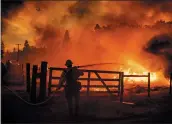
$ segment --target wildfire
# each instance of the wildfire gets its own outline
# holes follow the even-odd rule
[[[166,28],[166,23],[164,23],[172,20],[171,7],[172,3],[170,2],[160,4],[160,3],[148,5],[146,2],[130,2],[132,1],[125,2],[121,1],[115,2],[109,1],[103,2],[73,1],[53,2],[55,1],[47,2],[34,2],[26,1],[22,6],[15,10],[12,8],[7,17],[3,17],[2,21],[3,23],[3,32],[2,39],[5,43],[6,49],[12,51],[16,44],[24,44],[25,40],[29,41],[30,46],[40,47],[45,46],[47,50],[44,56],[30,52],[29,56],[32,56],[26,59],[28,62],[37,63],[41,60],[47,60],[50,65],[59,66],[59,67],[64,66],[65,61],[70,58],[76,64],[82,65],[92,63],[100,63],[105,62],[118,61],[125,64],[127,66],[121,66],[120,68],[116,68],[109,66],[109,70],[114,69],[116,71],[124,72],[124,75],[147,75],[150,71],[150,81],[164,84],[169,82],[165,80],[164,74],[169,66],[167,64],[171,63],[171,60],[168,61],[166,55],[159,55],[149,52],[144,49],[153,37],[168,32],[172,32],[171,28]],[[123,81],[132,82],[148,82],[148,77],[125,77]],[[158,25],[158,30],[150,27]],[[131,6],[134,13],[130,12]],[[160,21],[158,20],[164,20],[160,23],[155,23]],[[97,23],[99,28],[95,30]],[[157,49],[156,43],[153,48]],[[21,55],[20,60],[24,55],[20,54]],[[68,33],[65,33],[67,29]],[[115,76],[114,78],[119,78]]]
[[[121,66],[119,70],[122,72],[124,72],[124,75],[145,75],[143,76],[148,75],[149,72],[150,72],[150,81],[152,82],[157,81],[157,76],[156,72],[152,72],[151,74],[151,72],[146,69],[141,65],[131,60],[126,61],[128,62],[128,66],[129,68],[127,69],[122,67]],[[134,82],[146,82],[148,81],[148,77],[125,77],[124,80],[125,81],[129,82],[127,83]],[[115,75],[114,78],[117,78]]]
[[[125,78],[124,79],[124,80],[129,82],[133,81],[140,82],[147,82],[148,81],[147,77],[127,77]],[[129,68],[128,70],[124,70],[124,75],[148,75],[148,71],[138,73],[130,71],[132,69]],[[157,80],[157,75],[154,71],[153,73],[150,73],[150,81],[153,82]]]

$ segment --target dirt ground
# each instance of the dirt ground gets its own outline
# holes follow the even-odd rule
[[[134,94],[128,96],[124,96],[124,101],[127,101],[123,103],[118,102],[118,99],[110,99],[106,96],[93,96],[88,98],[83,96],[81,97],[80,108],[80,114],[77,118],[69,119],[68,114],[67,105],[63,95],[54,97],[47,103],[40,106],[32,106],[28,105],[16,97],[16,96],[6,89],[2,87],[2,101],[1,99],[2,105],[2,123],[66,123],[70,122],[87,123],[104,123],[108,121],[108,123],[130,123],[137,122],[135,123],[156,122],[172,122],[172,117],[171,119],[172,111],[172,97],[168,95],[168,91],[164,90],[153,92],[151,94],[151,98],[148,98],[146,93]],[[26,100],[28,100],[28,94],[24,91],[17,89],[16,92]]]

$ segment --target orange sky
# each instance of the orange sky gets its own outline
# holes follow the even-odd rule
[[[166,66],[166,60],[162,56],[158,56],[148,53],[143,50],[144,46],[149,42],[151,38],[157,35],[165,33],[172,33],[172,30],[167,28],[157,30],[145,28],[117,28],[116,30],[95,32],[94,28],[96,24],[100,24],[100,26],[112,25],[116,25],[122,22],[125,22],[129,24],[152,25],[159,20],[172,21],[172,2],[163,2],[125,1],[94,1],[90,2],[84,1],[76,2],[78,1],[54,1],[48,2],[46,1],[42,2],[38,1],[30,2],[26,1],[24,5],[14,11],[10,11],[8,18],[4,18],[2,19],[5,29],[2,33],[2,39],[6,45],[6,49],[11,50],[16,46],[15,44],[19,43],[23,45],[25,40],[29,41],[30,45],[41,46],[47,46],[48,51],[45,58],[51,66],[56,65],[60,67],[64,66],[65,59],[72,59],[76,65],[80,65],[104,62],[119,62],[127,65],[129,61],[133,63],[123,70],[127,70],[129,68],[133,68],[135,72],[142,68],[148,71],[159,73],[159,71],[161,76]],[[69,47],[62,48],[62,43],[65,31],[65,30],[69,30],[70,38],[71,38]],[[106,69],[110,69],[119,70],[119,66],[114,66],[106,66]],[[103,67],[99,67],[99,69],[105,69]]]
[[[112,24],[121,22],[126,21],[130,23],[137,22],[141,24],[152,24],[156,21],[162,19],[168,21],[172,20],[171,11],[172,10],[170,7],[172,2],[164,2],[162,3],[150,2],[124,1],[96,1],[88,2],[66,1],[55,1],[45,2],[35,1],[33,2],[25,2],[24,6],[22,6],[13,12],[13,9],[9,13],[9,18],[3,18],[2,22],[3,21],[6,26],[6,28],[3,33],[2,38],[6,45],[7,49],[11,50],[15,47],[17,43],[23,44],[26,39],[30,42],[31,45],[36,45],[37,43],[36,39],[42,34],[37,34],[35,27],[39,27],[44,28],[48,25],[53,27],[56,30],[60,30],[64,35],[64,29],[72,30],[72,31],[75,36],[75,30],[81,32],[86,28],[92,30],[97,23],[105,25],[108,24]],[[37,11],[38,10],[39,7],[41,11]]]

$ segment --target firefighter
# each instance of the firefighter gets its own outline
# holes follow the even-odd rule
[[[65,97],[67,101],[68,105],[69,114],[70,118],[72,116],[76,116],[78,115],[79,107],[80,91],[81,87],[81,83],[77,81],[78,77],[83,75],[83,71],[82,73],[78,68],[74,66],[74,67],[72,66],[73,62],[71,60],[67,60],[65,66],[67,66],[66,70],[65,70],[62,72],[61,77],[59,81],[59,84],[57,89],[60,89],[62,86],[64,82],[66,82],[65,85],[64,89],[65,91]],[[75,104],[73,107],[73,99],[74,97]]]

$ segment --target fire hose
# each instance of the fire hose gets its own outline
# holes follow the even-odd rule
[[[80,66],[76,66],[74,67],[80,68],[92,66],[103,65],[114,64],[119,65],[123,65],[125,64],[117,63],[113,62],[115,63],[104,63],[92,64],[84,65]]]
[[[52,99],[54,95],[51,96],[46,100],[42,102],[34,104],[35,103],[31,103],[27,101],[21,97],[15,92],[6,86],[2,86],[5,88],[12,92],[12,93],[22,101],[27,104],[33,106],[38,106],[46,103],[51,99]],[[54,94],[55,94],[55,93],[54,92]]]
[[[44,104],[51,100],[55,95],[55,93],[54,91],[54,95],[51,96],[46,100],[45,101],[34,104],[35,103],[31,103],[25,100],[21,97],[15,92],[9,88],[5,86],[2,86],[5,88],[12,92],[12,93],[22,101],[27,104],[31,106],[39,106]],[[160,106],[154,101],[150,98],[148,99],[146,99],[154,103],[156,106],[155,110],[158,112],[159,112],[159,110]],[[152,109],[149,109],[149,112],[152,112]]]
[[[25,100],[21,97],[15,92],[6,86],[2,86],[5,88],[12,92],[12,93],[25,103],[32,106],[38,106],[46,103],[52,99],[55,95],[55,94],[58,90],[55,91],[52,96],[51,96],[46,100],[42,102],[37,103],[33,104],[35,103],[31,103]],[[116,64],[123,65],[125,64],[115,63],[99,63],[97,64],[91,64],[79,66],[75,66],[73,67],[82,68],[92,66],[100,65],[111,64]],[[153,102],[150,98],[149,100]],[[65,74],[64,77],[66,74],[65,72]]]
[[[11,92],[17,97],[25,103],[32,106],[38,106],[46,103],[50,100],[55,96],[55,94],[58,90],[55,91],[52,96],[51,96],[46,100],[45,101],[34,104],[35,103],[31,103],[25,100],[21,97],[15,92],[6,86],[2,86],[7,89]],[[124,64],[116,63],[100,63],[96,64],[91,64],[79,66],[74,66],[78,68],[82,68],[86,67],[99,65],[112,64],[118,64],[122,65]]]

